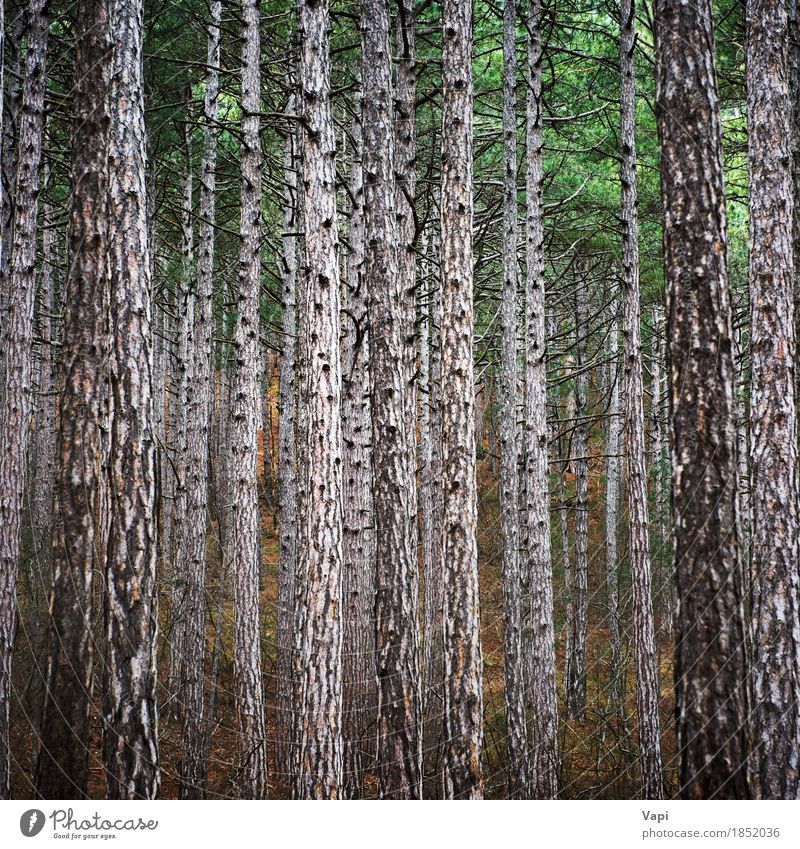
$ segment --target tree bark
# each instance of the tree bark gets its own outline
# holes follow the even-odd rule
[[[111,527],[106,574],[106,651],[103,747],[107,772],[108,796],[115,799],[156,798],[160,785],[157,736],[155,571],[156,565],[155,474],[154,440],[152,431],[151,274],[147,221],[145,167],[145,136],[142,67],[142,2],[114,0],[110,6],[110,24],[115,40],[109,98],[110,119],[109,158],[109,197],[108,266],[110,278],[112,348],[110,362],[110,388],[113,416],[110,439]]]
[[[675,660],[677,744],[680,753],[679,792],[683,798],[748,798],[751,792],[747,772],[750,744],[747,726],[749,707],[738,522],[736,513],[737,465],[733,412],[734,374],[720,121],[715,72],[711,4],[706,0],[691,5],[673,0],[658,0],[655,7],[657,110],[661,155],[661,193],[664,217],[664,245],[670,372],[673,550],[678,599]]]
[[[609,358],[608,377],[610,397],[606,439],[606,481],[605,504],[607,620],[610,660],[610,689],[615,711],[623,710],[624,688],[622,669],[622,649],[620,629],[619,590],[619,537],[620,471],[624,420],[620,395],[619,352],[617,301],[615,296],[611,305],[611,326],[609,338]]]
[[[542,9],[539,0],[530,0],[528,7],[528,85],[526,109],[527,209],[526,234],[526,253],[525,428],[524,436],[526,491],[528,577],[530,593],[530,701],[533,719],[531,733],[531,797],[539,799],[555,798],[557,791],[558,756],[552,573],[551,561],[549,472],[546,379],[546,331],[543,235],[542,89],[541,78],[542,45],[541,38]]]
[[[344,527],[343,539],[345,620],[344,627],[344,794],[346,798],[359,798],[369,749],[367,739],[374,696],[375,633],[372,620],[374,608],[374,523],[372,503],[372,422],[370,408],[370,383],[368,349],[369,330],[368,297],[364,272],[365,252],[364,197],[362,158],[363,145],[360,109],[357,104],[351,132],[353,147],[350,183],[351,206],[349,220],[346,296],[342,317]]]
[[[338,264],[338,229],[335,187],[335,141],[331,107],[329,8],[328,0],[300,0],[299,13],[301,40],[301,88],[303,123],[303,210],[305,242],[302,305],[306,326],[302,336],[305,368],[303,397],[307,422],[304,447],[306,474],[303,532],[308,550],[304,556],[304,626],[301,676],[302,688],[302,722],[299,791],[304,798],[340,798],[342,791],[342,690],[342,457],[339,269]]]
[[[408,442],[407,371],[404,346],[401,280],[399,276],[397,226],[395,213],[394,144],[388,0],[362,0],[362,66],[364,143],[363,158],[365,228],[365,277],[369,300],[369,359],[371,390],[372,438],[372,481],[375,524],[376,597],[375,602],[376,671],[378,682],[378,754],[379,794],[385,798],[421,798],[421,730],[418,641],[418,571],[412,547],[412,515],[409,504],[410,479]]]
[[[516,334],[517,316],[517,241],[518,235],[517,180],[516,69],[516,0],[504,0],[503,29],[503,130],[504,152],[503,214],[502,362],[501,367],[500,452],[500,501],[503,548],[503,610],[506,731],[507,735],[509,798],[522,799],[527,797],[529,784],[524,674],[522,650],[522,606],[519,539],[519,494],[516,422],[517,415],[518,359]]]
[[[259,135],[261,98],[259,0],[243,0],[242,87],[241,205],[240,246],[233,349],[236,366],[233,377],[231,423],[232,512],[231,516],[234,578],[234,667],[241,754],[240,792],[243,798],[263,799],[267,792],[267,758],[261,652],[259,603],[260,567],[260,522],[257,486],[257,432],[258,426],[259,316],[261,239],[261,149]]]
[[[216,204],[216,179],[218,132],[216,126],[218,111],[221,0],[214,0],[210,7],[210,19],[207,25],[207,68],[205,82],[203,141],[199,199],[198,250],[193,325],[189,348],[192,359],[192,386],[187,398],[186,423],[186,461],[187,523],[185,538],[185,625],[181,676],[182,718],[180,794],[182,798],[195,799],[204,797],[207,772],[207,733],[204,710],[205,654],[206,535],[208,524],[209,435],[212,388],[212,313]]]
[[[18,152],[15,176],[13,230],[6,288],[8,297],[4,336],[5,390],[0,417],[0,589],[0,798],[10,798],[10,723],[11,671],[17,603],[16,590],[21,538],[21,515],[26,473],[32,408],[32,382],[33,324],[39,181],[44,119],[45,69],[48,40],[47,0],[31,0],[28,12],[28,42],[18,132]]]
[[[635,43],[634,0],[622,0],[620,10],[621,31],[620,44],[621,81],[621,195],[623,322],[625,390],[625,436],[627,467],[626,486],[629,522],[629,550],[632,586],[637,716],[642,799],[660,799],[663,794],[659,708],[659,688],[656,664],[656,649],[651,584],[651,570],[648,519],[648,499],[642,367],[637,201],[635,125],[635,77],[634,54]]]
[[[441,259],[442,311],[441,329],[442,383],[443,580],[444,592],[444,703],[445,720],[444,767],[445,796],[450,799],[483,797],[482,753],[483,730],[482,658],[477,553],[477,494],[476,490],[474,384],[473,376],[472,137],[473,82],[472,77],[472,6],[470,0],[444,0],[442,7],[442,131]]]
[[[93,574],[103,572],[109,529],[109,498],[107,468],[109,409],[107,365],[110,348],[108,278],[106,274],[109,112],[107,96],[110,81],[112,33],[109,24],[107,4],[101,0],[82,0],[77,18],[80,27],[76,49],[75,75],[75,123],[72,144],[72,184],[69,215],[68,248],[58,425],[56,439],[56,510],[52,542],[53,572],[46,654],[46,682],[35,783],[37,797],[44,799],[86,798],[93,666]]]
[[[278,489],[279,534],[277,650],[276,654],[277,703],[276,708],[276,773],[288,783],[291,777],[291,746],[292,712],[297,709],[292,700],[292,665],[294,594],[294,582],[297,554],[297,506],[296,398],[297,386],[295,371],[297,346],[297,239],[295,235],[298,228],[296,131],[293,127],[287,133],[284,142],[284,192],[282,254],[280,265],[282,293],[281,306],[281,334],[278,399]],[[295,98],[291,94],[287,110],[291,113],[295,108]]]
[[[757,798],[796,799],[800,794],[800,575],[800,491],[798,469],[792,231],[793,211],[791,108],[788,75],[788,24],[785,4],[774,0],[749,0],[747,7],[747,99],[749,184],[750,386],[752,527],[750,540],[752,609],[751,615],[753,734],[753,790]]]

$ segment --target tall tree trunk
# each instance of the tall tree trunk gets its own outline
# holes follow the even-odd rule
[[[259,0],[243,0],[242,83],[241,209],[239,266],[236,299],[237,314],[233,345],[236,368],[233,376],[231,422],[232,513],[231,517],[234,581],[234,667],[241,754],[240,792],[243,798],[262,799],[267,793],[267,755],[261,656],[259,604],[260,564],[260,522],[257,486],[257,461],[260,263],[261,251],[261,187],[260,106],[261,98]]]
[[[417,284],[415,247],[417,235],[416,202],[416,86],[415,13],[413,0],[397,0],[396,47],[397,62],[394,123],[395,149],[394,157],[397,258],[401,308],[401,340],[405,389],[405,414],[408,472],[408,502],[412,559],[416,568],[419,542],[418,519],[417,458],[418,443],[417,424],[417,363],[416,290]]]
[[[59,308],[58,253],[57,243],[58,237],[55,211],[52,204],[45,200],[42,217],[42,256],[35,312],[35,333],[38,338],[39,362],[35,404],[34,464],[32,478],[31,522],[37,547],[49,547],[52,524],[54,500],[56,405],[55,355],[57,322],[55,317]],[[46,189],[50,183],[50,165],[46,161],[43,170],[42,185]]]
[[[797,416],[795,390],[795,357],[792,226],[793,194],[791,163],[791,103],[789,99],[786,4],[775,0],[749,0],[747,7],[747,94],[750,232],[749,271],[751,321],[750,340],[750,378],[752,530],[751,536],[752,614],[751,629],[754,768],[753,789],[758,798],[796,799],[800,793],[800,574],[800,489],[798,479]]]
[[[558,752],[557,747],[557,717],[550,525],[549,471],[546,380],[546,327],[543,246],[543,224],[542,99],[541,68],[542,52],[541,31],[542,9],[539,0],[530,0],[528,8],[528,84],[526,110],[527,207],[526,238],[527,273],[526,288],[525,391],[525,457],[528,576],[530,591],[529,625],[531,634],[530,697],[533,718],[531,736],[531,797],[541,799],[554,798],[557,793]]]
[[[307,424],[304,447],[306,476],[302,532],[307,548],[304,558],[304,623],[301,683],[302,690],[299,793],[306,798],[337,798],[341,796],[343,762],[342,729],[342,459],[339,266],[338,261],[338,229],[335,187],[335,141],[331,107],[329,9],[328,0],[302,0],[298,11],[301,37],[301,88],[303,120],[303,212],[305,241],[303,295],[304,329],[302,359],[305,364],[303,399]]]
[[[507,731],[509,798],[527,798],[529,784],[524,675],[522,648],[522,607],[519,541],[519,494],[516,422],[517,416],[518,358],[516,334],[517,318],[517,136],[516,111],[516,0],[504,0],[503,29],[503,138],[504,142],[502,339],[500,434],[500,497],[503,550],[503,614],[506,732]]]
[[[208,519],[209,435],[212,388],[212,313],[216,202],[217,127],[219,76],[221,0],[214,0],[210,7],[211,16],[207,28],[207,66],[205,84],[203,141],[199,199],[198,254],[192,335],[189,348],[192,359],[192,386],[187,398],[186,423],[186,459],[187,525],[185,535],[185,622],[181,676],[182,721],[180,794],[182,798],[195,799],[204,797],[207,768],[207,733],[204,714],[206,539]]]
[[[625,437],[627,461],[626,487],[629,522],[629,550],[632,586],[636,682],[636,695],[642,799],[659,799],[663,796],[659,709],[659,692],[651,585],[651,571],[648,520],[648,496],[643,395],[638,237],[635,126],[635,82],[634,49],[635,45],[634,0],[622,0],[620,10],[621,29],[620,46],[621,78],[621,196],[623,320],[625,391]]]
[[[25,482],[32,407],[32,382],[33,324],[39,183],[44,117],[45,71],[48,37],[47,0],[31,0],[28,12],[28,41],[18,134],[18,156],[16,165],[13,228],[6,289],[8,297],[4,336],[5,390],[0,418],[0,590],[0,798],[10,798],[10,723],[11,671],[17,601],[16,586],[21,537],[21,513]]]
[[[611,325],[609,339],[609,358],[608,377],[610,397],[606,439],[606,481],[605,504],[607,623],[610,658],[610,694],[615,710],[620,712],[623,707],[624,691],[622,673],[622,649],[620,629],[619,590],[619,551],[618,538],[620,495],[620,474],[623,428],[623,421],[620,398],[619,350],[617,301],[615,296],[611,304]]]
[[[278,396],[278,494],[279,528],[278,605],[276,664],[276,772],[287,784],[291,777],[291,754],[292,712],[297,709],[292,700],[292,664],[294,593],[294,581],[297,553],[297,459],[295,423],[296,419],[297,285],[297,239],[295,235],[298,228],[296,130],[292,126],[287,132],[284,142],[284,193],[282,255],[280,267],[282,291],[281,306],[281,337]],[[290,113],[295,110],[295,98],[291,94],[287,108]]]
[[[657,108],[661,155],[661,192],[664,215],[664,245],[670,372],[670,406],[674,542],[673,553],[678,599],[675,658],[677,745],[680,753],[679,792],[683,798],[749,798],[750,792],[747,770],[750,748],[747,720],[749,706],[739,538],[736,510],[737,464],[733,414],[734,373],[720,120],[717,96],[711,6],[709,0],[688,4],[674,0],[658,0],[655,7]]]
[[[364,145],[365,275],[369,301],[369,354],[372,425],[372,477],[375,524],[376,597],[375,602],[376,669],[378,684],[378,750],[379,794],[385,798],[419,798],[421,790],[421,729],[418,642],[418,578],[416,558],[412,552],[412,518],[409,506],[410,475],[406,416],[412,415],[406,405],[407,380],[403,333],[395,208],[393,115],[388,0],[362,0],[362,68]]]
[[[107,772],[108,797],[121,799],[157,797],[160,783],[157,737],[155,572],[156,568],[155,464],[152,422],[151,281],[146,202],[144,108],[142,70],[142,6],[140,0],[112,0],[109,20],[115,40],[109,98],[110,121],[109,156],[109,190],[108,267],[110,278],[112,348],[110,362],[110,389],[113,414],[110,454],[111,492],[111,526],[106,574],[106,650],[103,748]]]
[[[443,498],[442,455],[442,351],[441,342],[442,294],[437,231],[431,235],[431,300],[429,305],[428,328],[430,341],[428,393],[428,404],[430,415],[430,445],[428,475],[431,508],[426,531],[429,535],[429,553],[424,575],[424,730],[425,774],[431,785],[440,791],[442,786],[438,779],[441,768],[444,693],[443,600],[442,546]]]
[[[444,710],[445,714],[444,775],[446,798],[483,798],[482,752],[483,723],[482,660],[477,553],[477,510],[473,366],[472,147],[473,82],[472,77],[472,4],[467,0],[444,0],[442,7],[442,135],[441,259],[442,315],[441,325],[442,387],[443,574],[444,596]]]
[[[350,186],[349,247],[346,295],[342,316],[343,421],[344,531],[343,537],[345,622],[344,627],[344,796],[354,799],[361,795],[371,705],[374,699],[374,668],[375,636],[372,620],[374,609],[374,550],[372,496],[370,382],[368,355],[368,301],[364,271],[365,254],[364,197],[362,158],[363,147],[360,110],[357,105],[352,127],[353,147]]]
[[[173,427],[172,466],[174,481],[172,515],[173,530],[169,550],[164,552],[172,566],[172,607],[171,611],[172,631],[169,647],[169,664],[167,676],[167,687],[172,713],[181,717],[183,700],[180,691],[182,680],[182,663],[184,655],[186,584],[187,524],[189,520],[187,482],[188,451],[187,440],[188,407],[194,391],[193,355],[195,294],[192,278],[194,272],[193,201],[193,168],[191,152],[191,131],[188,121],[184,126],[184,140],[185,170],[181,203],[181,272],[176,286],[177,348],[173,362],[175,370],[175,401],[171,416]],[[187,94],[187,111],[191,103],[191,88]]]
[[[72,184],[69,215],[68,254],[61,369],[60,410],[56,440],[56,516],[53,525],[53,576],[46,655],[46,682],[35,783],[37,796],[46,799],[73,799],[86,797],[93,665],[93,574],[102,574],[108,538],[109,500],[107,471],[108,387],[107,365],[110,348],[108,278],[106,274],[109,110],[107,96],[110,79],[112,34],[105,0],[82,0],[78,12],[79,31],[75,66],[75,124],[72,145]]]

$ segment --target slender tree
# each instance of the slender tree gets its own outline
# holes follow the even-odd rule
[[[278,400],[278,502],[279,524],[278,603],[276,662],[276,773],[287,782],[291,774],[292,683],[292,663],[294,596],[294,582],[297,554],[297,471],[296,428],[297,388],[295,375],[297,346],[297,180],[297,131],[293,126],[287,131],[284,141],[284,185],[282,253],[280,261],[281,283],[281,331]],[[295,109],[295,99],[291,94],[287,108],[290,113]]]
[[[620,474],[623,428],[623,419],[621,411],[617,301],[614,297],[610,307],[611,323],[609,338],[609,358],[608,373],[609,395],[609,416],[606,428],[606,481],[605,504],[606,567],[607,623],[610,658],[610,677],[611,695],[618,711],[623,707],[624,687],[622,676],[622,649],[620,627],[619,588],[619,538]]]
[[[675,660],[677,743],[680,755],[679,792],[683,798],[748,798],[751,794],[747,771],[750,748],[747,720],[749,706],[739,536],[736,511],[737,469],[733,416],[734,372],[720,119],[717,93],[711,6],[709,0],[688,4],[672,0],[658,0],[655,7],[657,114],[661,154],[661,191],[664,221],[667,332],[670,367],[670,435],[672,470],[673,556],[678,598]]]
[[[302,513],[306,551],[303,557],[303,648],[301,664],[301,727],[299,793],[306,798],[337,798],[341,796],[343,760],[342,731],[342,458],[339,265],[335,178],[335,141],[331,107],[329,8],[328,0],[302,0],[299,6],[299,26],[301,39],[300,94],[302,99],[303,211],[305,243],[301,308],[304,322],[302,357],[305,367],[303,399],[306,419],[304,443],[306,485]]]
[[[546,330],[543,240],[542,82],[541,77],[542,45],[541,37],[542,9],[539,0],[530,0],[528,7],[526,132],[527,188],[526,250],[527,270],[525,300],[525,426],[524,435],[526,519],[528,561],[526,567],[530,596],[529,626],[531,644],[530,648],[529,697],[532,717],[531,740],[531,797],[541,799],[554,798],[557,793],[558,750],[557,745],[557,715],[549,502],[549,471],[546,378]]]
[[[362,160],[363,143],[360,113],[358,109],[350,130],[353,141],[350,183],[349,247],[345,299],[342,316],[342,333],[344,480],[344,589],[345,611],[344,636],[344,735],[345,739],[344,776],[345,797],[355,798],[361,795],[361,784],[368,754],[367,742],[373,701],[375,636],[372,619],[374,611],[374,523],[372,505],[372,468],[371,464],[372,424],[370,404],[368,301],[364,271],[365,253],[364,194]]]
[[[109,90],[109,146],[108,252],[107,267],[110,278],[111,322],[110,392],[113,415],[110,438],[111,529],[106,570],[106,653],[103,714],[104,732],[103,742],[109,798],[156,798],[160,784],[157,737],[155,572],[156,568],[155,475],[154,439],[152,430],[151,275],[147,221],[145,171],[145,135],[142,73],[142,3],[113,0],[109,7],[109,22],[115,39]]]
[[[181,794],[182,798],[203,798],[206,775],[207,732],[204,712],[205,652],[206,535],[208,522],[209,420],[212,391],[211,359],[213,322],[212,313],[214,259],[215,251],[216,182],[218,131],[216,126],[218,111],[221,0],[214,0],[210,7],[210,19],[206,28],[207,44],[202,157],[200,178],[198,244],[192,332],[189,342],[189,354],[192,359],[192,386],[187,398],[186,447],[187,528],[184,577],[186,582],[184,608],[185,618],[181,684],[182,715]]]
[[[411,512],[408,502],[410,487],[406,416],[412,414],[406,406],[407,380],[403,345],[401,300],[395,208],[393,115],[388,0],[362,0],[362,67],[364,143],[365,277],[369,300],[369,360],[371,387],[372,441],[372,478],[375,524],[376,599],[375,604],[376,668],[378,683],[378,764],[381,796],[392,798],[419,798],[421,790],[421,728],[418,656],[418,580],[416,558],[412,554]]]
[[[504,154],[503,265],[502,314],[503,343],[501,377],[500,446],[500,477],[501,529],[503,540],[503,588],[505,699],[506,723],[509,764],[509,798],[526,798],[528,791],[528,759],[525,705],[524,668],[522,653],[522,606],[519,541],[519,498],[516,411],[518,382],[517,321],[517,251],[518,225],[517,188],[516,55],[516,0],[505,0],[503,20],[503,89],[504,93],[503,124]]]
[[[262,677],[259,607],[260,563],[260,523],[257,488],[258,351],[261,239],[261,152],[259,136],[261,98],[259,0],[243,0],[242,78],[241,220],[235,331],[233,345],[236,367],[233,377],[231,417],[231,464],[233,475],[232,522],[234,585],[234,665],[241,752],[240,792],[245,798],[260,799],[266,796],[267,768],[266,734]]]
[[[442,7],[442,126],[441,266],[442,312],[441,324],[442,392],[443,570],[444,596],[444,708],[445,714],[444,773],[446,798],[482,798],[483,698],[476,532],[477,520],[473,362],[472,177],[472,111],[473,107],[472,52],[472,4],[466,0],[444,0]]]
[[[53,526],[53,577],[46,654],[46,682],[35,783],[37,795],[44,799],[72,799],[86,796],[89,747],[89,715],[92,691],[93,638],[93,575],[103,573],[108,534],[107,431],[108,427],[109,281],[106,273],[109,110],[107,97],[111,70],[111,32],[106,3],[101,0],[81,0],[75,67],[75,111],[63,341],[61,356],[62,370],[56,452],[56,482],[58,511]]]
[[[635,80],[634,49],[635,45],[634,0],[622,0],[620,8],[621,33],[620,44],[621,88],[621,201],[623,317],[625,403],[626,489],[629,524],[629,543],[633,604],[637,720],[642,799],[659,799],[663,796],[659,709],[659,689],[656,665],[656,649],[652,599],[644,409],[643,405],[644,389],[642,374],[641,325],[640,303],[635,125]]]
[[[580,720],[584,718],[586,703],[588,604],[588,532],[589,528],[588,477],[588,431],[587,408],[588,372],[587,360],[588,316],[588,269],[580,268],[574,295],[575,311],[574,406],[573,439],[573,466],[575,474],[575,504],[574,508],[575,558],[569,576],[568,592],[569,596],[568,637],[565,690],[565,700],[569,717]]]
[[[0,410],[0,584],[0,798],[10,798],[10,722],[11,672],[17,605],[17,577],[21,539],[21,516],[27,461],[32,403],[33,318],[35,298],[35,272],[39,184],[44,119],[45,71],[48,41],[47,0],[31,0],[28,10],[28,48],[25,60],[21,110],[18,132],[18,154],[14,181],[13,230],[7,273],[3,275],[2,286],[8,293],[3,340],[5,389]]]
[[[785,3],[768,0],[749,0],[747,7],[747,94],[749,187],[750,369],[750,462],[752,505],[752,523],[750,539],[752,611],[751,625],[754,780],[754,792],[757,797],[796,799],[800,793],[800,572],[800,494],[798,472],[792,229],[794,203],[791,164],[791,103],[789,98],[787,16]]]

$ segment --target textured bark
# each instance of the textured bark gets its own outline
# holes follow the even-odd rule
[[[663,794],[659,709],[659,692],[651,585],[650,546],[648,524],[648,498],[643,397],[638,237],[635,126],[634,0],[622,0],[620,10],[621,29],[620,46],[621,78],[621,197],[623,320],[625,392],[626,488],[629,523],[629,550],[632,590],[637,716],[642,799],[660,799]]]
[[[262,799],[267,793],[267,754],[261,658],[259,603],[260,553],[260,522],[257,487],[257,451],[259,350],[258,346],[261,236],[261,152],[259,136],[260,84],[259,0],[243,0],[242,91],[241,204],[240,245],[233,350],[236,367],[233,376],[231,422],[232,513],[231,517],[234,581],[234,663],[241,762],[239,780],[240,793],[243,798]]]
[[[395,152],[394,158],[397,259],[401,309],[401,337],[403,368],[408,473],[407,499],[411,525],[410,532],[412,558],[416,569],[419,542],[418,521],[417,456],[418,451],[417,414],[417,394],[416,259],[415,247],[417,234],[416,203],[416,90],[415,13],[413,0],[398,0],[396,22],[396,52],[397,60],[394,120]]]
[[[45,66],[48,38],[46,0],[31,0],[28,12],[28,43],[18,133],[18,155],[16,163],[13,230],[8,268],[7,308],[3,341],[5,389],[0,417],[0,600],[0,798],[9,798],[11,669],[16,615],[16,585],[20,551],[22,502],[24,493],[32,406],[32,364],[39,179],[44,118]]]
[[[212,389],[212,309],[215,236],[217,137],[221,0],[214,0],[210,7],[211,16],[207,28],[207,68],[205,82],[203,145],[199,199],[198,251],[192,333],[189,342],[189,353],[192,358],[191,389],[187,398],[186,423],[186,467],[185,478],[187,506],[185,545],[184,651],[181,672],[182,725],[180,794],[182,798],[203,798],[207,769],[207,732],[204,713],[206,534],[208,523],[209,432]]]
[[[445,722],[444,765],[445,797],[452,799],[484,797],[482,767],[483,723],[482,662],[476,531],[477,519],[473,361],[472,178],[472,6],[468,0],[444,0],[442,7],[442,144],[441,248],[442,316],[441,325],[442,387],[443,577],[444,595],[444,700]]]
[[[284,143],[284,194],[281,275],[281,337],[278,398],[278,491],[279,535],[277,648],[276,653],[276,774],[288,783],[291,771],[291,745],[292,711],[298,707],[292,701],[292,666],[294,586],[297,552],[297,466],[295,425],[296,415],[297,287],[297,214],[296,133],[293,127],[287,134]],[[290,97],[288,112],[295,110],[294,97]]]
[[[184,144],[185,170],[181,203],[181,272],[176,287],[177,345],[173,360],[175,391],[175,402],[170,411],[173,434],[171,450],[171,476],[173,480],[172,532],[169,549],[163,549],[172,567],[171,634],[169,645],[169,664],[165,683],[171,711],[177,716],[183,716],[183,700],[180,694],[186,620],[187,525],[189,520],[187,482],[188,451],[187,438],[188,408],[193,390],[193,335],[195,296],[192,277],[194,272],[193,199],[193,173],[190,126],[187,122],[184,126]],[[191,102],[191,89],[187,95],[187,110]]]
[[[107,199],[108,90],[111,68],[111,36],[106,3],[101,0],[83,0],[78,11],[80,30],[76,47],[75,80],[75,124],[72,145],[72,185],[69,216],[67,273],[61,367],[62,371],[56,451],[57,512],[52,531],[53,578],[46,652],[46,682],[41,729],[41,744],[35,777],[36,794],[43,799],[70,799],[86,797],[93,653],[93,574],[102,574],[108,536],[107,432],[108,424],[109,287],[106,273]]]
[[[665,407],[667,398],[665,365],[663,361],[663,317],[659,306],[654,306],[652,313],[651,351],[650,358],[651,379],[650,436],[650,459],[653,490],[654,518],[657,534],[656,550],[658,554],[654,576],[655,594],[661,614],[661,630],[671,639],[673,634],[674,594],[674,584],[671,566],[670,553],[668,460],[664,433],[667,419]],[[746,467],[747,457],[739,451],[740,481],[746,484],[747,474],[742,478],[742,459]],[[740,520],[744,514],[742,497],[743,489],[739,487]],[[742,435],[746,433],[746,429],[737,427],[737,441],[741,444]],[[737,421],[744,418],[737,415]]]
[[[797,563],[800,556],[800,493],[798,471],[792,228],[794,202],[791,166],[791,107],[788,80],[788,46],[786,5],[775,0],[749,0],[747,7],[747,94],[750,232],[749,273],[751,321],[750,342],[750,385],[752,529],[751,533],[752,617],[751,621],[753,732],[753,791],[758,798],[796,799],[800,797],[800,576]]]
[[[303,123],[303,209],[305,244],[303,271],[302,308],[306,325],[302,337],[305,368],[303,401],[307,423],[304,448],[306,476],[302,534],[308,547],[304,555],[304,624],[301,681],[302,689],[299,794],[306,798],[339,798],[342,791],[343,750],[342,741],[342,435],[340,408],[341,387],[338,234],[335,187],[335,142],[331,108],[329,14],[328,0],[300,0],[299,25],[301,36],[301,88]]]
[[[110,360],[110,390],[113,415],[110,452],[111,496],[111,525],[106,573],[106,649],[103,746],[109,799],[155,798],[159,791],[156,684],[156,637],[157,625],[155,597],[156,543],[154,438],[152,433],[151,282],[145,186],[145,137],[142,71],[142,3],[113,0],[109,7],[110,25],[115,39],[110,91],[109,185],[108,268],[110,279],[112,350]]]
[[[711,5],[707,0],[690,5],[673,0],[658,0],[655,7],[657,108],[661,155],[661,193],[663,206],[667,321],[668,325],[672,480],[673,552],[678,598],[675,659],[677,743],[680,754],[679,791],[683,798],[746,798],[751,794],[746,767],[751,748],[747,728],[748,696],[739,539],[736,511],[736,450],[733,417],[734,374],[720,122],[714,63]]]
[[[433,290],[429,306],[428,329],[430,343],[429,360],[428,398],[430,445],[426,463],[427,473],[426,477],[430,509],[425,527],[424,596],[424,768],[426,780],[426,796],[441,793],[442,786],[439,778],[442,754],[444,657],[443,640],[443,573],[441,567],[443,536],[441,532],[443,519],[443,495],[441,430],[442,426],[442,378],[441,335],[442,300],[441,279],[437,273],[439,256],[437,231],[432,234],[430,247]],[[422,513],[425,522],[426,509],[423,504]]]
[[[588,296],[586,275],[584,274],[576,281],[575,302],[575,324],[573,465],[575,474],[575,504],[574,508],[575,558],[570,578],[569,593],[570,615],[568,623],[568,639],[565,696],[568,717],[583,720],[586,706],[588,604],[588,462],[587,392],[588,386],[587,356],[586,352],[588,331]]]
[[[346,284],[346,297],[342,312],[343,436],[344,523],[343,534],[345,620],[344,625],[344,797],[357,799],[361,794],[361,785],[369,751],[367,738],[374,698],[374,680],[375,635],[372,620],[374,609],[374,526],[372,506],[372,494],[370,384],[368,356],[368,310],[364,263],[365,259],[364,200],[361,119],[358,108],[352,126],[353,149],[350,181],[349,248]]]
[[[519,544],[519,499],[517,429],[518,356],[516,334],[517,312],[517,239],[518,235],[516,93],[516,0],[505,0],[503,20],[503,141],[504,145],[503,232],[502,345],[500,431],[500,496],[502,541],[504,656],[506,730],[507,735],[509,798],[526,798],[529,784],[524,675],[522,651],[522,605]]]
[[[623,422],[620,387],[617,304],[616,297],[611,304],[611,326],[609,338],[609,357],[608,378],[610,395],[606,439],[606,481],[605,504],[606,565],[607,626],[610,657],[610,690],[615,710],[623,709],[624,687],[622,672],[622,650],[620,628],[619,589],[619,540],[620,474],[623,430]]]
[[[379,794],[385,798],[420,798],[421,789],[421,730],[418,641],[418,576],[416,558],[412,552],[412,515],[409,505],[410,486],[407,417],[414,418],[406,405],[407,377],[403,333],[396,219],[395,215],[394,144],[388,0],[362,0],[363,163],[365,227],[365,278],[369,299],[369,356],[372,426],[372,480],[375,527],[376,596],[375,601],[376,672],[378,681],[378,754]]]
[[[558,762],[552,572],[551,562],[549,473],[546,380],[546,327],[543,246],[543,184],[541,102],[541,12],[540,0],[530,0],[528,8],[528,84],[526,110],[527,205],[526,234],[526,258],[525,421],[524,445],[525,457],[528,575],[530,596],[529,622],[531,646],[529,693],[532,717],[531,742],[531,797],[536,798],[554,798],[557,793],[557,772]]]
[[[4,59],[8,57],[7,81],[3,94],[2,163],[0,170],[0,178],[2,182],[2,202],[0,223],[2,231],[2,240],[0,244],[0,262],[4,283],[4,287],[0,295],[8,298],[7,275],[10,266],[13,229],[15,186],[21,99],[22,95],[24,54],[23,47],[26,28],[26,11],[24,2],[20,2],[15,9],[7,30]]]
[[[54,499],[56,407],[55,357],[57,324],[55,317],[59,308],[58,256],[55,211],[51,203],[44,202],[42,218],[42,256],[34,318],[38,352],[38,362],[35,399],[33,460],[31,466],[31,524],[37,548],[45,548],[49,543],[52,527]],[[44,162],[41,185],[46,188],[50,183],[50,162]]]
[[[792,123],[791,128],[792,184],[793,198],[792,235],[794,282],[794,291],[793,295],[795,316],[800,312],[800,0],[788,0],[786,7],[787,12],[788,62],[787,70]],[[800,397],[800,370],[795,369],[795,398]],[[795,320],[795,350],[800,338],[800,324]]]

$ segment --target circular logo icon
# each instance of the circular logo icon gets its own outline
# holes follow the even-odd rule
[[[20,821],[20,829],[22,834],[28,837],[33,837],[39,834],[42,830],[45,824],[45,815],[41,810],[35,809],[31,809],[22,814]]]

